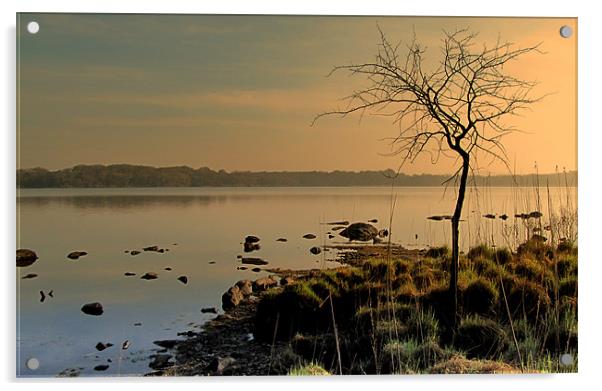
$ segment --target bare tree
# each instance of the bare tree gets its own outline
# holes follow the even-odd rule
[[[450,33],[444,31],[438,60],[430,64],[425,61],[426,48],[414,38],[405,46],[391,43],[379,28],[381,41],[374,61],[365,63],[335,67],[331,72],[348,71],[351,75],[366,77],[370,84],[366,88],[356,91],[344,98],[347,104],[345,108],[319,114],[313,122],[324,116],[335,115],[347,116],[353,113],[368,113],[393,117],[392,122],[399,127],[399,134],[392,139],[393,154],[402,157],[400,168],[406,163],[413,162],[422,154],[429,154],[434,165],[441,155],[455,157],[459,168],[446,182],[452,181],[458,185],[457,199],[452,219],[452,254],[449,289],[453,304],[453,328],[455,329],[458,313],[459,227],[469,173],[474,167],[477,154],[481,152],[509,168],[506,150],[501,140],[506,134],[519,130],[503,121],[544,97],[532,97],[532,90],[536,83],[511,76],[504,69],[505,65],[530,52],[540,52],[538,45],[518,49],[513,43],[498,40],[493,46],[477,45],[477,34],[465,29]]]

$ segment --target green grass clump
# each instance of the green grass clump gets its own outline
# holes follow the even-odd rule
[[[499,292],[495,284],[494,284],[489,280],[485,278],[477,278],[469,284],[462,294],[463,300],[463,309],[466,314],[487,314],[492,312],[498,301],[499,296]]]
[[[409,338],[413,338],[419,341],[437,340],[439,336],[439,323],[433,312],[428,310],[418,309],[410,314],[405,323],[407,330],[407,335]]]
[[[450,249],[446,246],[442,246],[440,247],[432,247],[427,250],[425,254],[426,257],[433,258],[443,258],[447,257],[450,253]]]
[[[322,367],[315,363],[306,364],[294,367],[289,371],[288,376],[327,376],[331,373],[327,371]]]
[[[470,248],[467,254],[468,259],[473,260],[479,258],[486,258],[491,259],[493,255],[493,252],[491,248],[484,244],[482,244],[475,247]]]
[[[508,305],[513,316],[532,316],[545,314],[549,309],[551,304],[551,300],[546,289],[539,284],[520,278],[514,278],[511,282],[511,288],[505,291],[508,292]]]
[[[493,259],[497,264],[501,265],[505,265],[511,262],[513,258],[512,254],[510,250],[506,248],[497,248],[493,254]]]
[[[559,293],[560,297],[572,297],[576,298],[578,289],[578,280],[576,276],[566,277],[561,279],[559,285]]]
[[[557,257],[556,266],[558,274],[561,278],[566,277],[573,275],[577,275],[578,269],[578,260],[576,255],[568,255],[564,254]]]
[[[456,347],[462,351],[466,352],[467,358],[498,358],[507,348],[509,344],[509,339],[503,327],[496,321],[476,315],[471,315],[461,320],[454,342]]]

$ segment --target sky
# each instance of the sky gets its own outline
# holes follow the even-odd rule
[[[505,122],[522,130],[504,138],[510,164],[515,173],[532,173],[536,164],[540,173],[577,169],[576,35],[563,39],[558,32],[563,24],[577,29],[576,19],[387,17],[149,15],[57,14],[19,14],[18,38],[18,168],[43,167],[56,170],[79,164],[129,164],[204,167],[234,171],[378,170],[399,167],[400,157],[390,156],[391,146],[387,139],[399,133],[391,118],[372,115],[323,118],[311,125],[316,114],[341,107],[341,98],[368,84],[366,80],[339,72],[327,77],[333,66],[372,61],[377,50],[380,28],[392,41],[407,42],[413,35],[428,48],[424,58],[438,62],[440,41],[444,31],[466,28],[479,33],[477,43],[492,44],[498,37],[522,47],[540,44],[544,54],[530,53],[505,68],[510,74],[540,83],[534,93],[547,96],[528,110]],[[444,157],[433,165],[428,155],[400,169],[406,174],[445,174],[455,171],[456,160]],[[478,173],[508,173],[503,165],[479,158]],[[28,34],[25,25],[34,19],[41,27],[37,34]]]

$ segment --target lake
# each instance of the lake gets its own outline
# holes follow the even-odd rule
[[[82,376],[139,375],[149,372],[148,364],[154,340],[180,338],[176,333],[196,329],[216,315],[200,313],[203,307],[217,307],[221,313],[221,294],[240,279],[255,279],[268,273],[237,269],[245,235],[257,235],[262,249],[252,254],[268,261],[268,266],[295,269],[337,266],[334,251],[311,255],[309,247],[347,242],[341,236],[329,240],[325,234],[333,227],[323,223],[337,220],[362,221],[377,219],[379,228],[390,228],[393,242],[409,247],[449,244],[450,222],[426,220],[431,215],[452,214],[455,201],[453,188],[388,188],[161,188],[127,189],[19,189],[17,201],[17,248],[28,248],[37,252],[39,260],[31,266],[17,269],[17,376],[54,376],[67,369],[73,369]],[[527,235],[524,227],[513,218],[514,214],[540,210],[546,215],[568,205],[576,211],[576,188],[552,188],[549,196],[543,188],[539,207],[535,190],[531,188],[490,188],[468,191],[461,228],[462,249],[479,242],[513,246]],[[102,316],[87,316],[79,310],[84,303],[101,302],[105,311]],[[124,252],[154,245],[168,249],[165,253],[143,251],[136,257]],[[482,218],[484,213],[509,214],[508,221]],[[77,260],[70,260],[65,255],[76,250],[90,253]],[[156,272],[160,278],[148,281],[139,278],[145,272]],[[25,363],[35,357],[41,365],[35,370],[28,369]],[[115,344],[102,352],[94,349],[98,342]],[[41,302],[39,291],[52,291],[54,295]],[[107,371],[95,371],[94,366],[109,364]],[[131,343],[129,349],[123,351],[120,346],[125,339]],[[176,280],[181,275],[188,276],[188,285]],[[301,238],[308,232],[318,236],[313,240]],[[20,279],[28,273],[38,274],[34,279]],[[394,204],[391,227],[388,221]],[[288,238],[287,242],[275,241],[281,237]],[[137,273],[127,278],[125,272]]]

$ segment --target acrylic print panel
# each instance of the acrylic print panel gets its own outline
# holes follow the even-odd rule
[[[506,18],[46,14],[18,14],[17,331],[17,377],[91,376],[292,375],[577,372],[577,286],[576,19]]]

